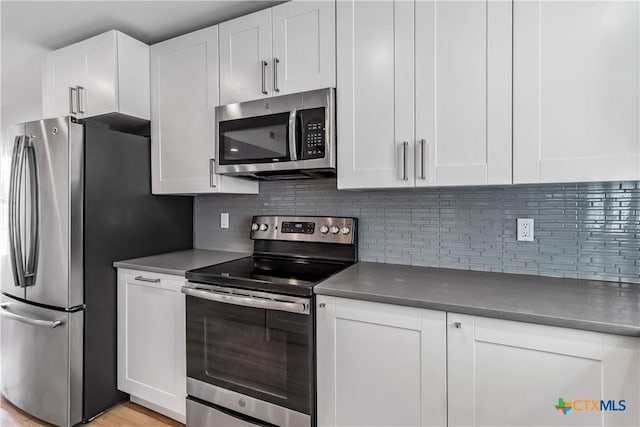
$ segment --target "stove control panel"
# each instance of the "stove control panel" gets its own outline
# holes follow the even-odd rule
[[[356,237],[357,219],[348,217],[312,217],[302,216],[296,217],[274,216],[254,216],[251,225],[250,238],[256,240],[273,240],[317,242],[347,244],[356,244]]]

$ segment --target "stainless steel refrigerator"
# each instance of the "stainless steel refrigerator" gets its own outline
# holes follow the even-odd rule
[[[90,419],[127,397],[117,390],[116,309],[116,273],[111,263],[116,260],[191,248],[193,204],[191,197],[151,196],[149,138],[111,130],[98,123],[77,123],[70,116],[27,123],[13,128],[14,135],[4,139],[2,153],[4,190],[8,197],[8,238],[1,255],[0,336],[2,393],[13,404],[40,419],[61,426],[70,426]]]

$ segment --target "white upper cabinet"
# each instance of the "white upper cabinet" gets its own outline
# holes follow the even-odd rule
[[[511,127],[512,7],[509,1],[477,1],[416,1],[415,5],[416,127],[415,139],[416,169],[416,186],[511,184]]]
[[[351,0],[337,2],[337,91],[338,187],[344,189],[456,185],[511,184],[511,3],[500,1],[391,1],[363,2]]]
[[[335,86],[335,0],[319,0],[313,1],[295,0],[278,6],[257,12],[220,24],[220,100],[222,105],[268,97]]]
[[[301,92],[322,88],[336,86],[335,55],[335,0],[298,1],[294,0],[272,8],[273,48],[272,70],[273,80],[273,95]]]
[[[219,105],[218,78],[218,27],[214,26],[153,45],[150,50],[151,66],[151,118],[152,186],[153,194],[188,194],[226,192],[239,193],[258,193],[258,183],[215,174],[213,168],[215,156],[215,107]]]
[[[398,187],[411,187],[415,185],[413,157],[414,119],[414,3],[405,1],[337,1],[337,113],[338,189]]]
[[[118,113],[146,120],[150,119],[149,94],[149,53],[148,46],[120,32],[113,30],[49,53],[46,58],[43,73],[43,117],[71,115],[81,118],[100,116],[113,113]]]
[[[514,182],[519,183],[636,180],[640,179],[640,5],[637,1],[573,2],[538,1],[515,1],[514,8]]]
[[[496,426],[512,427],[521,426],[640,426],[640,414],[636,405],[640,398],[640,352],[637,338],[618,336],[592,332],[449,313],[447,319],[448,423],[448,427]],[[616,408],[620,409],[619,400],[626,400],[626,411],[589,411],[582,401],[566,415],[555,407],[560,397],[567,402],[586,399],[609,400],[615,401]]]
[[[272,53],[271,9],[267,9],[229,21],[219,24],[220,32],[220,100],[222,105],[256,99],[270,95],[272,88],[271,82],[270,65]]]

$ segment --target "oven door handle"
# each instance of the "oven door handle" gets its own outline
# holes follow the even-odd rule
[[[274,310],[309,315],[310,313],[310,304],[309,300],[300,298],[297,302],[280,301],[275,299],[259,298],[248,296],[235,295],[216,291],[209,289],[201,289],[185,286],[180,290],[186,295],[204,299],[216,302],[224,303],[270,310]]]

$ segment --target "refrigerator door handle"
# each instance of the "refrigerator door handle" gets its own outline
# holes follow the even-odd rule
[[[24,271],[25,277],[25,286],[30,286],[34,285],[38,258],[39,234],[39,216],[40,212],[39,205],[39,177],[36,159],[35,147],[33,143],[34,137],[26,136],[24,142],[26,157],[28,161],[28,174],[30,181],[30,219],[29,248],[29,252]]]
[[[21,240],[20,225],[21,219],[20,198],[24,161],[24,146],[25,136],[21,135],[16,137],[14,145],[11,168],[10,178],[9,201],[9,220],[10,258],[16,286],[24,287],[24,265]]]
[[[55,328],[63,324],[63,321],[57,320],[53,321],[37,319],[13,313],[9,311],[11,303],[6,302],[0,304],[0,316],[5,318],[14,320],[31,325],[35,326],[39,326],[51,328]]]

